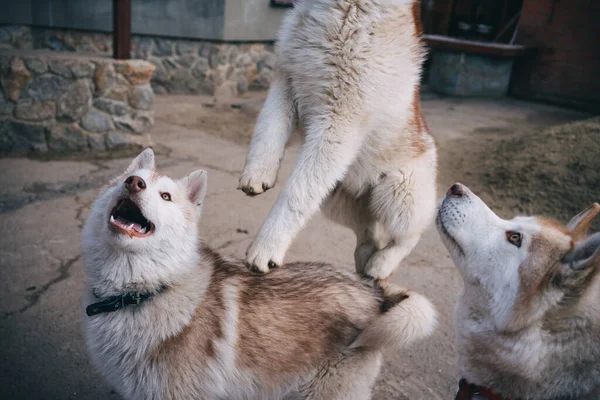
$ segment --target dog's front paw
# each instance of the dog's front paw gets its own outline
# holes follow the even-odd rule
[[[366,264],[364,271],[364,275],[371,277],[377,280],[383,280],[388,278],[392,273],[396,269],[397,265],[394,259],[390,256],[389,252],[387,252],[383,249],[384,250],[378,250],[373,253]]]
[[[278,163],[270,167],[255,167],[247,166],[242,173],[239,179],[238,189],[243,191],[247,196],[255,196],[261,194],[274,186],[277,177]]]
[[[276,251],[270,246],[264,244],[263,241],[257,238],[250,245],[246,253],[246,265],[253,273],[260,274],[266,274],[271,270],[277,268],[282,265],[284,255]]]

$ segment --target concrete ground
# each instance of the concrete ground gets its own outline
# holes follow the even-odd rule
[[[0,391],[6,399],[114,399],[119,398],[88,363],[81,330],[83,314],[81,296],[83,276],[79,245],[80,229],[99,186],[126,168],[130,158],[81,158],[50,160],[20,158],[0,158]],[[261,92],[230,102],[224,101],[214,104],[212,99],[200,97],[158,97],[156,103],[156,123],[153,133],[158,153],[158,167],[167,174],[180,177],[197,168],[206,168],[209,174],[209,185],[203,220],[203,234],[209,244],[220,251],[242,257],[247,246],[271,207],[284,180],[291,171],[299,146],[298,139],[292,142],[285,158],[277,187],[261,196],[250,198],[235,190],[239,173],[244,163],[249,132],[265,95]],[[457,381],[453,332],[453,305],[462,282],[432,227],[393,278],[396,283],[427,295],[439,310],[439,326],[433,337],[403,352],[386,355],[385,365],[375,391],[375,399],[453,399]],[[423,107],[428,123],[438,142],[440,151],[440,194],[455,180],[470,176],[468,171],[453,169],[457,158],[467,169],[478,167],[464,162],[472,148],[484,142],[527,133],[546,126],[586,117],[582,114],[553,107],[510,100],[471,100],[442,98],[425,93]],[[317,215],[301,233],[288,253],[287,260],[311,260],[331,262],[352,269],[354,240],[352,233]]]

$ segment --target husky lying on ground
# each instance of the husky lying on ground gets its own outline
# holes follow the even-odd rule
[[[454,184],[442,203],[437,219],[438,230],[464,280],[464,289],[460,295],[456,311],[457,345],[461,383],[458,399],[600,399],[600,280],[598,272],[600,265],[600,233],[588,236],[589,223],[600,213],[600,205],[595,204],[572,219],[567,226],[539,217],[519,217],[508,221],[499,218],[464,185]]]
[[[148,148],[134,160],[122,176],[112,181],[95,202],[81,236],[86,276],[85,302],[89,304],[85,321],[86,343],[94,364],[116,390],[128,399],[367,399],[379,371],[382,350],[402,347],[431,333],[436,313],[429,301],[420,295],[361,278],[351,272],[328,265],[294,263],[265,277],[255,276],[240,261],[222,257],[200,243],[197,225],[206,188],[206,172],[197,171],[177,182],[156,172],[153,151]]]
[[[435,216],[437,160],[435,143],[426,126],[419,104],[419,84],[423,55],[418,0],[303,0],[297,4],[284,21],[279,35],[277,52],[279,65],[265,104],[257,120],[246,164],[239,181],[239,188],[249,195],[257,195],[274,186],[286,142],[299,124],[305,133],[304,143],[297,165],[267,218],[247,252],[247,264],[253,271],[264,273],[282,264],[286,252],[297,233],[320,207],[329,218],[354,230],[357,236],[355,259],[357,272],[380,279],[386,279],[413,248]]]

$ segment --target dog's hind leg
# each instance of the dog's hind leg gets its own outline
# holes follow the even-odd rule
[[[357,238],[357,242],[354,254],[356,270],[358,274],[362,274],[366,264],[372,255],[377,250],[376,244],[374,240],[375,220],[369,207],[370,203],[370,194],[365,194],[358,197],[354,196],[346,191],[339,183],[334,190],[321,206],[321,211],[330,219],[339,224],[347,227],[351,229],[355,232]]]
[[[379,351],[361,348],[356,348],[345,352],[339,360],[330,362],[319,370],[315,377],[300,389],[298,395],[292,397],[293,399],[314,400],[326,399],[331,400],[367,400],[371,398],[373,385],[379,373],[382,357]]]
[[[281,161],[283,157],[286,143],[296,127],[297,119],[296,111],[289,84],[283,77],[277,76],[271,86],[266,101],[258,117],[254,130],[245,167],[239,179],[238,187],[248,195],[258,195],[274,186]]]
[[[424,231],[434,219],[436,204],[436,171],[435,150],[431,150],[431,154],[425,154],[419,159],[412,161],[409,167],[397,172],[388,174],[373,188],[371,200],[371,209],[376,218],[390,235],[391,239],[387,246],[373,253],[364,270],[365,274],[377,279],[383,279],[388,278],[401,262],[415,247]]]

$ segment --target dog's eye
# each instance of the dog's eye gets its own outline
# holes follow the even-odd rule
[[[165,192],[161,193],[161,198],[166,201],[171,201],[171,195],[169,193]]]
[[[520,248],[522,243],[522,234],[518,232],[517,232],[510,231],[506,232],[506,235],[508,242]]]

